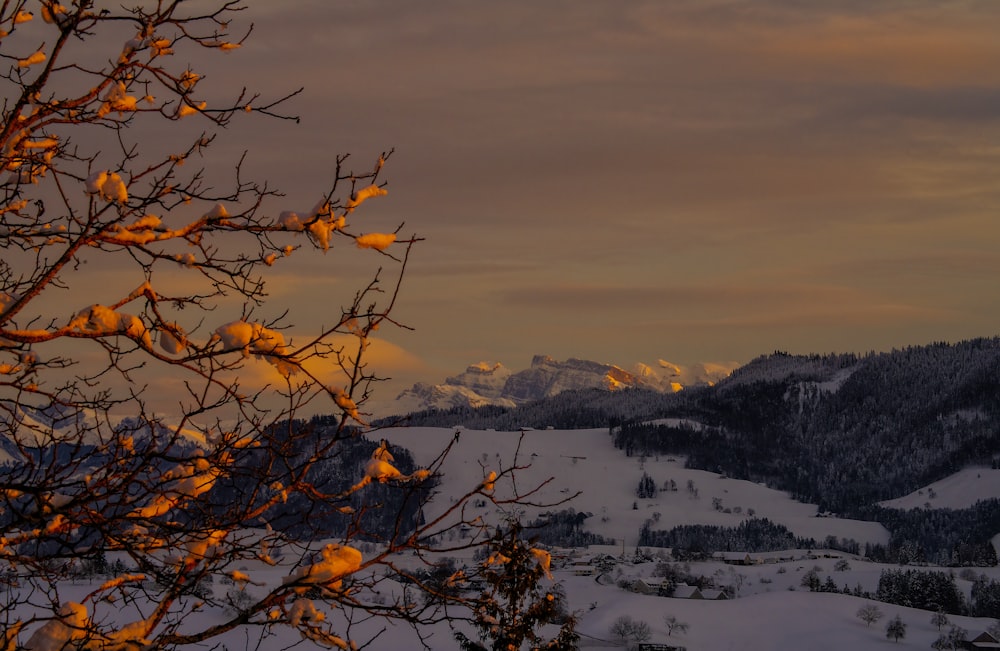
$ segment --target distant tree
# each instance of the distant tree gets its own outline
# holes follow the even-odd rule
[[[953,614],[963,614],[966,608],[965,599],[962,592],[958,587],[953,574],[946,572],[909,569],[886,569],[881,572],[875,598],[883,602],[934,611],[939,610]],[[972,587],[974,594],[976,586]]]
[[[874,623],[880,620],[884,615],[878,606],[873,604],[866,604],[857,611],[856,615],[870,627]]]
[[[1000,583],[984,575],[974,579],[970,593],[971,601],[971,615],[983,617],[1000,617]]]
[[[655,482],[649,474],[644,472],[639,482],[636,492],[636,496],[643,499],[655,498],[659,492]]]
[[[697,498],[699,492],[696,486],[694,481],[692,479],[688,479],[686,484],[686,488],[687,492],[691,498]]]
[[[939,610],[933,614],[930,623],[936,627],[939,632],[942,628],[950,623],[950,621],[946,613],[942,610]]]
[[[676,632],[682,634],[686,633],[689,629],[689,623],[679,621],[674,615],[669,615],[665,617],[665,625],[667,626],[668,636],[672,636]]]
[[[650,639],[652,634],[648,623],[640,620],[636,620],[627,615],[621,615],[612,624],[609,631],[612,636],[623,643],[630,649],[635,649],[642,643]]]
[[[747,576],[737,571],[734,567],[730,566],[728,573],[731,584],[733,595],[734,596],[738,597],[747,579]]]
[[[800,582],[801,587],[807,588],[813,592],[819,591],[821,587],[821,581],[816,570],[810,568],[803,576]]]
[[[951,626],[947,632],[941,634],[930,646],[936,651],[955,650],[963,648],[967,637],[967,631],[961,627],[955,626]]]
[[[886,637],[892,639],[896,642],[905,637],[906,629],[906,625],[901,619],[899,615],[897,615],[889,621],[886,628]]]
[[[834,565],[834,570],[839,572],[846,571],[851,571],[851,565],[847,560],[841,559]]]

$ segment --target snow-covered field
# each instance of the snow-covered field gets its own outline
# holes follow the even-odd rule
[[[970,507],[978,500],[993,498],[1000,498],[1000,470],[983,467],[969,467],[900,498],[883,502],[884,506],[901,509],[923,508],[940,509],[948,508],[961,509]]]
[[[721,601],[668,598],[634,593],[598,581],[595,577],[576,576],[567,568],[554,570],[554,580],[564,584],[570,610],[578,612],[582,648],[615,648],[608,631],[613,621],[623,614],[649,624],[653,635],[649,642],[682,645],[690,651],[782,651],[862,649],[928,649],[939,633],[930,622],[932,613],[839,594],[809,592],[800,586],[802,574],[818,566],[820,576],[832,575],[838,584],[860,585],[873,590],[883,567],[850,559],[851,571],[839,572],[833,570],[834,559],[819,559],[735,568],[719,563],[693,564],[692,572],[708,575],[718,574],[723,581],[735,572],[744,576],[739,598]],[[378,633],[369,649],[390,651],[420,648],[416,634],[406,625],[370,621],[351,628],[352,638],[360,642]],[[421,632],[432,649],[457,649],[450,627],[442,623]],[[295,643],[298,650],[319,648],[301,640],[293,630],[280,630],[278,634],[265,639],[262,648],[283,649]],[[613,573],[622,577],[649,577],[656,563],[650,562],[637,565],[621,564]],[[222,639],[228,649],[256,648],[258,633],[246,638],[243,632],[229,634]],[[898,614],[906,625],[906,637],[897,643],[885,638],[885,623]],[[951,616],[951,621],[975,635],[985,630],[993,620]],[[875,602],[884,614],[883,619],[869,627],[856,616],[859,607]],[[263,566],[247,570],[261,584],[280,582],[283,570]],[[66,600],[80,600],[94,585],[82,582],[65,586],[60,595]],[[686,633],[669,636],[664,619],[671,615],[689,625]],[[122,617],[119,607],[108,604],[95,617]],[[201,612],[189,616],[205,623],[222,618],[219,613]],[[335,620],[339,613],[332,611],[327,616]],[[991,569],[988,573],[996,577],[1000,574]],[[215,586],[216,591],[228,589],[224,586]],[[967,589],[967,582],[958,581]]]
[[[829,535],[865,542],[887,543],[889,534],[880,524],[843,519],[817,517],[817,506],[795,502],[785,493],[743,480],[728,479],[715,473],[685,469],[679,457],[626,457],[622,451],[615,449],[607,429],[582,430],[528,430],[522,439],[518,432],[459,430],[459,438],[443,468],[442,495],[461,494],[483,479],[483,469],[498,470],[498,464],[511,465],[520,442],[518,465],[531,464],[516,474],[521,490],[553,478],[541,491],[536,501],[555,502],[579,490],[580,494],[568,505],[580,512],[594,513],[585,526],[592,532],[621,541],[628,547],[635,547],[642,524],[659,512],[659,529],[684,524],[734,526],[748,517],[748,512],[784,525],[796,535],[822,540]],[[436,428],[400,428],[379,433],[394,443],[411,449],[418,463],[429,463],[455,435],[455,430]],[[660,488],[671,479],[677,484],[677,491],[661,491],[655,499],[636,499],[636,490],[643,473],[649,474]],[[721,500],[722,512],[713,507],[714,498]],[[687,490],[689,480],[693,483],[697,497]]]
[[[717,561],[691,564],[690,574],[714,578],[717,584],[737,587],[737,598],[720,601],[669,598],[630,592],[616,586],[618,580],[652,579],[661,550],[643,549],[654,560],[637,563],[623,560],[605,574],[580,577],[568,563],[554,569],[554,580],[564,585],[570,610],[578,612],[582,648],[613,648],[609,627],[622,614],[650,624],[653,643],[681,645],[692,651],[782,651],[896,648],[927,649],[938,636],[929,612],[878,603],[885,617],[869,627],[855,615],[870,600],[841,594],[808,592],[801,584],[803,575],[813,569],[823,581],[828,575],[838,587],[859,585],[866,590],[875,590],[882,567],[839,552],[826,557],[798,550],[786,561],[744,566],[727,565]],[[888,533],[878,524],[816,516],[816,507],[795,502],[782,492],[702,471],[686,470],[680,458],[629,458],[613,447],[607,429],[572,431],[533,430],[523,433],[462,430],[445,464],[437,508],[446,508],[452,495],[462,494],[483,481],[484,473],[517,464],[529,466],[517,472],[518,489],[525,490],[552,478],[533,498],[536,502],[558,502],[577,492],[581,494],[564,506],[595,514],[585,522],[588,529],[616,540],[614,546],[573,552],[581,561],[602,552],[633,557],[640,525],[659,512],[659,528],[695,523],[734,525],[753,512],[783,524],[798,535],[822,539],[829,535],[885,543]],[[429,464],[453,438],[457,430],[428,428],[386,430],[378,434],[411,450],[419,464]],[[375,620],[354,625],[348,633],[361,643],[378,634],[367,648],[374,650],[420,649],[418,637],[408,626]],[[312,649],[295,631],[286,630],[257,644],[256,634],[230,633],[222,639],[227,649]],[[937,483],[938,501],[952,500],[950,491],[987,489],[988,482],[974,470]],[[289,568],[262,565],[244,568],[256,583],[246,589],[264,591],[288,574]],[[449,624],[442,623],[421,631],[431,649],[457,649]],[[679,488],[652,499],[636,499],[636,487],[645,472],[661,487],[672,478]],[[898,614],[906,625],[906,636],[896,644],[885,636],[885,623]],[[62,600],[80,600],[95,584],[81,581],[60,589]],[[951,621],[977,636],[993,621],[953,616]],[[664,619],[670,615],[688,624],[688,631],[669,636]],[[93,617],[129,617],[117,606],[103,603]],[[189,616],[204,621],[221,618],[221,612],[203,611]],[[740,507],[741,514],[720,512],[712,503],[718,497],[723,509]],[[489,507],[479,509],[486,519],[502,516]],[[382,589],[403,591],[401,585],[390,582]],[[233,586],[215,584],[217,596]],[[971,583],[959,579],[958,584],[968,594]],[[698,490],[697,498],[687,490],[688,480]],[[985,573],[998,579],[1000,571],[989,567]],[[457,557],[456,564],[473,563],[470,557]],[[850,567],[837,570],[834,565],[845,560]],[[497,484],[498,495],[511,487]],[[342,612],[330,611],[330,618],[342,617]],[[424,513],[433,518],[433,506]]]

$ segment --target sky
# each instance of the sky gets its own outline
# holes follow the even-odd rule
[[[862,352],[999,334],[1000,224],[1000,4],[994,0],[931,1],[807,0],[508,0],[491,3],[450,0],[287,0],[252,3],[233,28],[255,27],[242,48],[197,63],[220,93],[243,85],[274,94],[304,86],[289,108],[301,117],[299,124],[247,116],[218,139],[218,154],[249,150],[247,167],[306,208],[325,190],[337,152],[366,169],[384,149],[396,149],[385,169],[389,195],[363,206],[372,230],[402,229],[426,239],[414,250],[395,316],[414,330],[384,330],[378,361],[397,381],[390,394],[418,379],[436,382],[482,360],[525,369],[535,353],[620,364],[743,362],[778,349],[794,353]],[[272,304],[309,321],[335,312],[361,280],[350,260],[337,251],[273,269]]]
[[[387,173],[390,195],[379,207],[427,240],[414,254],[398,315],[416,330],[385,335],[430,367],[455,372],[482,358],[522,369],[536,353],[630,365],[637,362],[745,361],[766,352],[856,352],[998,334],[1000,250],[1000,38],[1000,5],[994,2],[824,2],[766,1],[415,3],[383,0],[374,2],[296,2],[259,21],[243,56],[271,61],[286,74],[258,73],[267,83],[301,79],[306,91],[295,104],[308,139],[294,151],[301,164],[335,150],[366,159],[395,146]]]

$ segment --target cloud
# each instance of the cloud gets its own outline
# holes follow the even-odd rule
[[[743,313],[715,318],[678,318],[650,319],[642,323],[643,329],[653,329],[665,327],[695,330],[708,329],[735,331],[747,329],[789,330],[807,327],[816,328],[839,328],[851,326],[889,326],[917,321],[942,323],[958,316],[954,311],[940,308],[919,306],[900,303],[880,303],[832,306],[812,305],[788,307],[779,311],[764,311]]]
[[[472,259],[461,259],[469,254],[459,251],[449,250],[455,259],[428,259],[429,256],[418,253],[407,270],[414,278],[433,277],[461,278],[465,281],[475,277],[514,273],[530,273],[544,266],[543,260],[520,260],[501,257],[503,253],[499,251],[495,252],[498,257],[492,257],[490,249],[485,247],[472,252]],[[428,246],[436,248],[436,243],[428,243]]]
[[[426,377],[430,370],[422,359],[399,345],[383,339],[371,339],[365,355],[365,373],[392,380],[372,384],[374,405],[394,398],[400,389]],[[275,409],[287,408],[287,401],[280,393],[287,390],[285,380],[270,363],[251,357],[244,361],[242,368],[232,372],[221,373],[215,378],[230,386],[238,383],[240,394],[252,395],[262,391],[258,399],[259,406]],[[191,401],[183,381],[193,379],[182,375],[155,373],[144,379],[147,384],[146,399],[152,410],[173,414],[177,413],[176,405],[180,402]],[[349,379],[338,365],[335,356],[325,359],[311,358],[304,365],[324,386],[345,387]],[[297,417],[336,412],[336,405],[322,396],[311,403]],[[349,355],[356,349],[357,339],[349,334],[331,339],[333,346],[343,347]],[[307,339],[294,334],[284,333],[294,344],[302,344]],[[235,417],[235,414],[219,413],[222,418]],[[293,385],[300,376],[292,375]]]
[[[915,253],[881,257],[870,257],[835,265],[829,270],[838,273],[847,273],[862,277],[877,278],[880,282],[923,279],[971,279],[994,278],[1000,276],[1000,253],[969,250],[943,251]]]
[[[399,346],[384,339],[372,338],[364,355],[366,373],[373,373],[380,377],[390,377],[401,374],[408,375],[425,369],[426,365],[419,357]],[[284,381],[271,364],[250,359],[238,373],[242,383],[251,387],[260,387],[266,384],[280,384]],[[326,385],[342,386],[346,380],[343,369],[339,367],[335,354],[324,359],[312,358],[307,360],[304,366]],[[357,347],[357,338],[351,335],[342,335],[331,338],[329,342],[334,348],[342,348],[349,357],[355,354]],[[290,349],[305,342],[309,338],[287,333],[284,333]]]
[[[280,3],[252,3],[237,21],[258,24],[252,38],[237,52],[205,59],[204,71],[223,97],[249,80],[269,98],[306,86],[287,108],[303,122],[269,121],[251,111],[222,132],[204,164],[225,188],[234,158],[250,150],[242,172],[288,194],[266,210],[301,210],[317,201],[334,169],[333,153],[352,152],[349,164],[366,170],[384,148],[397,147],[385,170],[390,194],[356,216],[365,231],[387,232],[400,223],[428,239],[414,249],[396,314],[418,330],[399,339],[439,367],[543,348],[551,354],[619,359],[656,357],[663,337],[682,350],[696,339],[700,359],[753,356],[768,330],[805,339],[815,329],[816,349],[825,348],[839,323],[863,350],[874,337],[886,341],[921,323],[934,340],[968,332],[970,320],[955,304],[982,302],[976,327],[998,320],[987,279],[997,277],[995,210],[1000,194],[996,173],[1000,150],[990,144],[1000,110],[1000,4],[992,0],[947,3],[925,0],[806,2],[799,0],[634,0],[512,0],[503,3],[290,0]],[[331,315],[365,275],[354,255],[337,246],[326,256],[296,256],[267,270],[273,316],[289,308],[289,323],[302,332]],[[70,281],[92,288],[86,303],[105,302],[117,268],[97,277],[78,273]],[[164,291],[184,290],[186,274],[176,274]]]
[[[811,335],[820,342],[835,328],[858,335],[861,329],[903,329],[934,326],[939,328],[963,322],[967,317],[960,307],[844,286],[795,284],[761,286],[745,285],[719,285],[684,285],[640,288],[597,286],[520,288],[506,293],[503,310],[525,315],[537,337],[551,338],[562,329],[566,343],[586,347],[588,340],[606,346],[619,333],[630,333],[627,341],[617,346],[631,349],[665,339],[678,342],[688,361],[693,353],[702,358],[726,356],[737,359],[759,354],[760,336],[752,333]]]

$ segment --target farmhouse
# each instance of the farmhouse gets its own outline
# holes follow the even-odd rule
[[[672,597],[686,599],[704,599],[703,595],[701,591],[697,586],[693,586],[686,584],[678,584],[673,591]]]
[[[639,578],[632,582],[632,591],[643,594],[660,594],[664,588],[664,581],[650,578]]]
[[[975,650],[1000,649],[1000,640],[999,640],[988,632],[984,632],[973,639],[965,642],[963,648]]]
[[[712,555],[713,560],[720,561],[732,565],[755,565],[762,561],[752,557],[748,552],[717,552]]]

